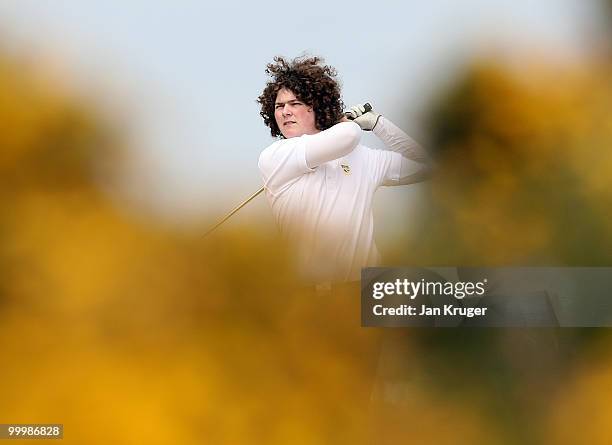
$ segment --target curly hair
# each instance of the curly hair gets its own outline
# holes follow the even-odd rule
[[[296,58],[289,62],[282,57],[276,56],[273,63],[267,65],[266,72],[272,79],[268,81],[262,94],[258,97],[257,101],[261,106],[260,114],[264,120],[264,124],[269,127],[272,136],[284,138],[276,122],[275,115],[275,102],[278,91],[284,88],[290,90],[298,99],[314,109],[315,115],[315,125],[317,129],[322,130],[329,128],[339,122],[343,115],[344,104],[341,99],[339,82],[336,78],[337,72],[333,67],[323,64],[324,60],[320,57],[315,56],[311,57],[304,56]]]

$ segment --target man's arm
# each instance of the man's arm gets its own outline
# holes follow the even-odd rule
[[[314,168],[324,163],[348,155],[357,145],[361,137],[361,130],[358,124],[348,121],[342,121],[330,128],[313,135],[308,135],[277,141],[263,151],[260,155],[258,165],[263,177],[265,187],[269,193],[276,195],[281,193],[301,176],[312,172]]]
[[[350,153],[358,144],[361,138],[361,130],[360,126],[344,117],[342,121],[326,130],[320,132],[314,135],[310,135],[306,137],[305,150],[306,161],[309,168],[314,168],[326,162],[343,157]]]
[[[416,142],[398,127],[383,116],[380,116],[376,125],[372,131],[385,145],[390,150],[399,153],[402,157],[402,164],[400,168],[400,176],[397,185],[406,185],[424,181],[430,178],[433,173],[433,162],[428,154],[421,145]]]
[[[384,185],[405,185],[423,181],[428,179],[432,176],[433,168],[433,162],[427,152],[416,142],[397,126],[383,116],[373,111],[365,112],[365,108],[360,105],[351,108],[351,114],[355,117],[354,122],[358,124],[360,128],[366,131],[372,131],[385,145],[388,150],[398,153],[402,156],[401,161],[400,173],[397,181],[385,182]]]
[[[385,145],[389,150],[394,151],[413,161],[424,164],[430,164],[431,162],[428,154],[421,146],[398,127],[385,117],[381,115],[377,124],[372,131]]]

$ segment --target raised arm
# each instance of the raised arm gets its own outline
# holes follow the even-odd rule
[[[423,148],[423,147],[411,138],[402,130],[385,117],[373,111],[366,112],[362,105],[359,105],[351,108],[351,112],[355,118],[354,122],[358,124],[360,128],[366,131],[372,131],[385,145],[388,150],[398,153],[402,156],[400,172],[398,180],[391,183],[385,183],[385,185],[405,185],[423,181],[429,179],[432,174],[434,166],[430,156]]]
[[[430,165],[431,161],[426,151],[415,141],[411,138],[403,131],[388,119],[381,115],[378,120],[378,122],[372,131],[385,145],[389,150],[394,151],[411,160],[417,162]]]
[[[325,130],[313,135],[302,136],[306,138],[305,147],[305,156],[308,167],[313,168],[329,161],[343,157],[350,153],[358,144],[361,138],[361,129],[359,125],[344,118],[343,121]]]
[[[324,163],[348,155],[358,144],[361,137],[361,130],[358,124],[351,122],[347,120],[339,123],[328,129],[315,134],[281,140],[277,141],[265,149],[260,155],[258,163],[267,192],[275,195],[279,194],[304,174],[312,173],[314,168]]]

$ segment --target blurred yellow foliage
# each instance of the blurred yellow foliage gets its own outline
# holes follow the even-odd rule
[[[572,67],[547,65],[545,61],[516,68],[490,59],[473,64],[460,80],[440,96],[431,109],[432,148],[437,153],[439,165],[437,176],[432,182],[431,213],[426,236],[421,238],[412,254],[423,264],[456,264],[587,265],[608,264],[612,250],[612,158],[606,154],[612,143],[612,127],[608,115],[612,105],[612,67],[597,63]]]

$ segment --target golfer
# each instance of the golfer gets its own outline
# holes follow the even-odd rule
[[[299,270],[307,282],[314,284],[359,281],[361,268],[379,265],[379,255],[374,240],[372,205],[373,196],[378,187],[412,184],[427,179],[431,171],[431,163],[426,152],[391,121],[374,111],[369,111],[362,105],[353,106],[346,118],[335,69],[327,65],[318,57],[301,57],[290,61],[275,56],[274,62],[267,65],[266,73],[271,77],[258,100],[265,125],[269,127],[272,136],[279,139],[263,150],[259,159],[259,167],[263,177],[265,192],[277,224],[296,252]],[[362,131],[371,131],[385,144],[386,150],[373,149],[360,144]]]

